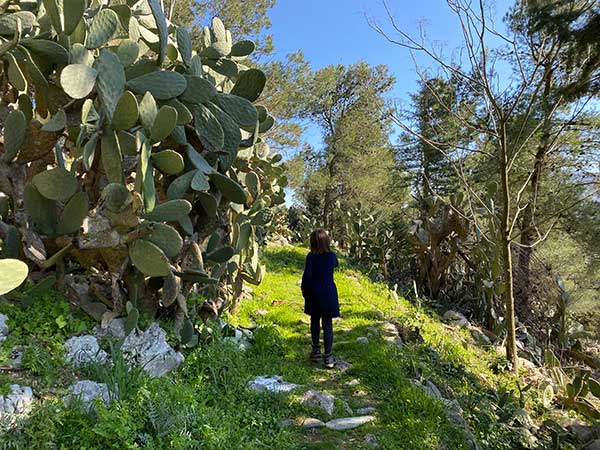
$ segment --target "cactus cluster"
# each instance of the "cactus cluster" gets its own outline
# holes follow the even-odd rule
[[[186,298],[191,290],[201,290],[214,313],[240,296],[243,281],[259,283],[265,270],[259,263],[259,249],[272,217],[271,208],[282,203],[285,181],[279,155],[272,154],[261,136],[275,123],[265,107],[257,104],[267,79],[262,71],[252,67],[248,57],[255,48],[251,41],[234,42],[230,33],[217,17],[203,30],[200,48],[194,48],[187,30],[168,22],[158,0],[108,2],[96,0],[26,2],[17,0],[0,6],[0,58],[2,62],[0,121],[4,139],[0,151],[0,234],[5,252],[45,269],[58,266],[67,286],[85,310],[100,318],[127,315],[130,326],[137,324],[138,307],[151,310],[170,308],[188,337],[190,333]],[[85,290],[71,287],[84,275]]]

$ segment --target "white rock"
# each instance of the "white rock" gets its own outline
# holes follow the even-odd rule
[[[97,338],[91,335],[85,335],[83,336],[75,336],[68,339],[64,342],[65,354],[65,360],[71,363],[76,367],[93,362],[106,362],[108,355],[104,350],[100,349]]]
[[[31,409],[33,401],[33,392],[31,388],[26,386],[21,387],[20,385],[14,384],[9,387],[10,393],[4,397],[0,396],[0,419],[4,420],[6,415],[10,416],[13,415],[25,416]]]
[[[307,418],[302,421],[301,426],[305,428],[314,428],[326,426],[324,422],[318,419],[314,418]]]
[[[125,338],[121,350],[129,362],[134,363],[142,367],[152,377],[160,377],[177,368],[182,363],[184,359],[183,355],[175,351],[166,341],[166,332],[155,322],[145,331],[134,330],[130,335]]]
[[[370,341],[369,340],[367,337],[363,336],[356,338],[356,342],[360,344],[366,344]]]
[[[70,404],[77,399],[87,408],[89,408],[94,400],[98,399],[102,400],[105,404],[109,404],[111,401],[111,397],[107,385],[103,383],[99,383],[89,380],[84,380],[74,383],[69,389],[69,394],[64,399],[65,403]]]
[[[374,413],[375,413],[376,409],[375,407],[369,406],[370,407],[365,407],[357,409],[356,413],[359,415],[370,415]]]
[[[385,322],[381,325],[382,331],[383,333],[388,336],[398,336],[399,334],[397,327],[393,323],[389,322]]]
[[[336,419],[330,421],[325,424],[327,428],[332,430],[339,431],[347,430],[356,428],[362,425],[370,422],[376,419],[374,418],[376,417],[369,415],[365,416],[349,417],[344,418]]]
[[[330,394],[313,390],[309,390],[304,393],[300,399],[300,402],[304,405],[321,408],[325,412],[329,415],[333,415],[335,397]]]
[[[272,392],[289,392],[301,386],[300,385],[283,381],[283,378],[280,376],[259,376],[254,379],[248,382],[248,388],[257,392],[267,391]]]
[[[346,386],[353,387],[358,386],[360,384],[360,380],[356,379],[354,379],[346,383]]]
[[[0,314],[0,343],[2,343],[6,338],[9,332],[9,328],[7,324],[8,318],[5,314]]]
[[[368,445],[374,448],[379,448],[379,446],[378,441],[376,436],[372,434],[366,434],[364,438],[364,442]]]
[[[455,326],[462,327],[467,325],[468,321],[464,315],[458,312],[451,310],[447,310],[443,316],[443,320]]]

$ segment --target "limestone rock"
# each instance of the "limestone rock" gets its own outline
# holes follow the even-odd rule
[[[376,436],[372,434],[366,434],[364,438],[364,442],[369,446],[373,448],[378,448],[380,447]]]
[[[346,386],[351,387],[355,387],[359,385],[360,384],[360,380],[356,379],[354,379],[346,383]]]
[[[356,413],[359,415],[371,415],[376,412],[376,408],[371,406],[367,406],[369,407],[365,407],[357,409]]]
[[[348,362],[344,360],[340,359],[336,359],[336,363],[335,368],[339,374],[343,373],[351,369],[352,365]]]
[[[326,426],[324,422],[318,419],[308,417],[310,418],[306,418],[301,421],[301,426],[304,428],[314,428]]]
[[[108,356],[106,352],[100,348],[96,337],[91,335],[85,335],[83,336],[75,336],[68,339],[64,342],[65,356],[65,360],[74,366],[77,367],[90,363],[97,362],[102,363],[106,361]]]
[[[0,419],[3,420],[16,416],[25,416],[31,409],[33,401],[33,392],[31,388],[26,386],[21,386],[17,384],[14,384],[9,387],[10,393],[5,396],[0,396]]]
[[[475,327],[473,327],[470,331],[473,338],[476,343],[480,345],[488,346],[492,344],[488,336],[482,332],[482,331]]]
[[[384,322],[381,326],[382,331],[384,335],[389,336],[398,336],[399,334],[398,330],[396,326],[396,325],[391,322]]]
[[[306,405],[312,407],[316,407],[320,408],[330,416],[334,415],[333,414],[335,397],[330,394],[313,390],[309,390],[304,393],[300,399],[301,404]]]
[[[451,325],[459,327],[463,327],[468,325],[468,321],[464,315],[458,312],[451,310],[447,310],[443,316],[443,320]]]
[[[99,383],[88,380],[84,380],[74,383],[69,389],[69,394],[64,399],[65,403],[69,405],[73,404],[73,402],[80,401],[83,406],[87,408],[91,407],[91,403],[95,400],[98,399],[102,400],[105,404],[109,404],[111,401],[111,397],[107,385],[103,383]]]
[[[327,428],[332,430],[339,431],[347,430],[356,428],[360,426],[375,420],[375,417],[370,415],[365,416],[349,417],[331,420],[325,424]]]
[[[268,311],[264,309],[258,309],[254,311],[254,315],[263,317],[267,315],[268,313]]]
[[[369,340],[367,337],[363,336],[356,338],[356,342],[360,344],[368,344]]]
[[[155,322],[145,331],[134,330],[124,341],[121,349],[128,361],[140,365],[152,377],[160,377],[177,368],[183,362],[184,358],[182,354],[175,351],[166,341],[166,332]]]
[[[267,391],[279,393],[280,392],[289,392],[301,386],[293,383],[285,382],[281,376],[259,376],[254,379],[248,382],[248,388],[257,392]]]

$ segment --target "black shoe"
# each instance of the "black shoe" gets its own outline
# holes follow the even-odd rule
[[[320,348],[316,347],[318,348],[313,348],[311,352],[309,357],[311,361],[316,362],[318,362],[322,356]]]
[[[324,367],[327,369],[332,369],[335,367],[336,361],[332,354],[328,354],[330,355],[323,355]]]

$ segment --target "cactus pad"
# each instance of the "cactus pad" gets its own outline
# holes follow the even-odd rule
[[[144,94],[149,91],[155,99],[162,100],[167,100],[177,97],[183,93],[187,86],[186,80],[184,76],[174,71],[154,71],[132,79],[128,81],[127,85],[129,89],[138,94]]]
[[[152,154],[153,165],[157,168],[162,172],[171,175],[179,173],[184,170],[184,161],[182,156],[177,152],[173,150],[164,150],[157,153]]]
[[[213,172],[210,176],[210,180],[223,194],[227,199],[235,203],[242,204],[246,202],[248,196],[247,193],[238,183],[227,176],[217,172]]]
[[[21,261],[16,259],[0,259],[0,295],[3,295],[13,290],[22,284],[28,276],[28,265]]]
[[[235,84],[230,93],[244,98],[251,102],[253,102],[258,99],[264,88],[266,83],[266,75],[260,70],[253,68],[240,73],[238,79]]]
[[[82,225],[84,219],[87,215],[88,211],[88,198],[86,192],[79,192],[72,196],[65,206],[63,211],[60,216],[56,229],[56,235],[62,235],[76,233]]]
[[[4,152],[3,159],[5,162],[9,162],[15,157],[25,141],[25,136],[27,127],[27,123],[25,115],[22,111],[17,110],[13,110],[6,118],[4,129]]]
[[[183,241],[179,233],[176,229],[169,225],[161,223],[152,223],[152,230],[149,236],[144,238],[158,246],[168,257],[174,258],[181,252]]]
[[[125,91],[119,100],[117,104],[113,115],[112,122],[113,129],[117,131],[129,129],[137,123],[139,114],[137,100],[134,94],[129,91]]]
[[[220,93],[215,97],[215,103],[223,110],[232,117],[241,128],[250,127],[254,127],[258,119],[258,114],[255,108],[249,100],[239,96]]]
[[[74,174],[60,167],[56,167],[39,173],[33,177],[32,182],[40,194],[49,200],[64,201],[70,198],[78,189],[78,181]]]
[[[87,34],[86,45],[87,49],[93,49],[98,48],[107,43],[114,35],[119,25],[119,19],[116,13],[111,9],[105,8],[107,9],[101,9],[93,18]]]
[[[168,137],[174,129],[177,124],[177,110],[171,106],[165,105],[160,108],[155,119],[151,129],[151,140],[154,142],[159,142]]]
[[[62,70],[60,78],[61,85],[66,93],[71,97],[77,99],[81,99],[90,94],[94,87],[98,73],[95,69],[83,64],[72,64],[67,66]]]
[[[139,239],[132,242],[129,246],[129,256],[134,266],[146,276],[153,277],[158,277],[167,276],[170,270],[169,262],[168,259],[162,250],[157,245],[147,240]]]
[[[152,212],[146,215],[147,220],[163,222],[176,221],[180,218],[188,215],[192,209],[192,205],[187,200],[181,199],[176,199],[172,200],[169,200],[156,206]]]

